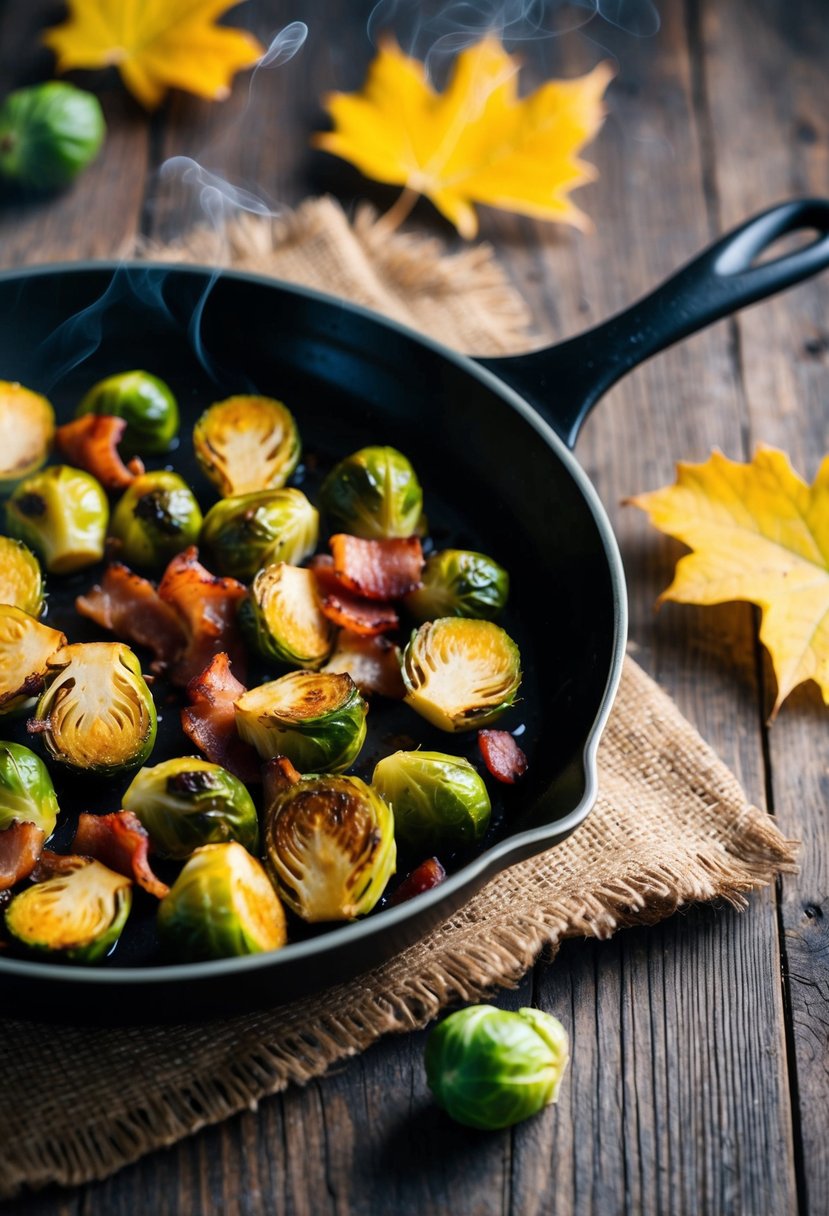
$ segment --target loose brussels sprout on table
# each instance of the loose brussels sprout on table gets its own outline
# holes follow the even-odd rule
[[[52,658],[67,642],[64,634],[40,623],[33,617],[12,605],[0,604],[0,714],[6,714],[17,710],[26,705],[32,695],[40,691]]]
[[[178,474],[166,470],[139,475],[126,490],[113,511],[109,532],[120,544],[118,555],[127,565],[146,569],[161,568],[184,549],[198,541],[202,523],[202,514],[192,490]]]
[[[0,535],[0,603],[11,605],[35,617],[39,616],[43,606],[43,579],[40,565],[33,553],[22,542]]]
[[[7,741],[0,741],[0,832],[10,826],[13,821],[33,823],[43,831],[45,839],[51,835],[55,827],[59,807],[51,778],[43,761],[25,746]]]
[[[204,472],[224,497],[240,495],[283,487],[298,464],[301,450],[299,434],[293,416],[282,402],[267,397],[238,395],[214,404],[203,413],[194,427],[193,438],[196,455]]]
[[[16,90],[8,95],[0,108],[0,175],[28,189],[39,191],[57,190],[70,184],[81,171],[96,158],[103,142],[106,126],[101,104],[93,94],[65,82],[51,81]]]
[[[297,566],[314,552],[318,541],[319,515],[302,491],[294,488],[284,488],[234,496],[221,500],[212,507],[205,517],[200,542],[207,548],[219,573],[243,580],[251,579],[263,567],[281,562]]]
[[[47,399],[16,382],[0,381],[0,491],[6,491],[21,479],[39,470],[47,459],[55,432],[55,417],[53,408]]]
[[[266,863],[275,879],[280,896],[297,915],[309,922],[355,919],[370,912],[380,898],[396,866],[393,813],[381,797],[361,779],[348,776],[313,775],[277,792],[267,810],[264,833]]]
[[[486,555],[467,550],[449,549],[432,554],[427,560],[422,573],[422,587],[409,594],[405,601],[406,607],[417,621],[423,621],[452,616],[483,619],[494,619],[506,605],[509,589],[509,577],[506,570]]]
[[[453,1013],[433,1029],[427,1041],[425,1063],[428,1084],[439,1104],[457,1121],[467,1126],[484,1130],[496,1130],[510,1126],[534,1115],[556,1100],[569,1057],[568,1036],[558,1019],[537,1009],[525,1008],[513,1012],[486,1005],[476,1005]]]
[[[129,455],[163,454],[169,450],[178,433],[179,425],[179,413],[177,401],[168,385],[161,379],[146,371],[132,370],[107,377],[94,385],[82,399],[76,410],[76,418],[91,413],[123,418],[127,424],[122,443],[123,450]]]
[[[325,479],[320,492],[321,507],[333,530],[368,539],[406,538],[415,533],[421,520],[423,500],[421,487],[412,465],[404,455],[392,447],[371,446],[359,450],[338,463]]]
[[[349,767],[357,757],[365,740],[367,704],[349,675],[294,672],[245,692],[235,704],[237,730],[243,740],[253,745],[263,760],[285,755],[301,772],[339,772]]]
[[[150,836],[154,851],[160,856],[176,859],[188,858],[199,846],[235,841],[253,854],[258,850],[259,832],[257,812],[249,793],[241,781],[217,764],[195,757],[178,757],[139,771],[122,797],[123,807],[137,816]]]
[[[100,561],[103,557],[109,513],[109,507],[105,492],[98,482],[86,472],[66,465],[56,465],[28,477],[18,485],[6,504],[6,527],[9,534],[32,548],[42,559],[47,571],[58,574],[68,574]]]
[[[279,562],[259,572],[252,584],[249,597],[240,608],[240,621],[246,634],[260,654],[266,659],[297,666],[315,668],[320,666],[330,654],[333,647],[335,632],[331,623],[321,610],[319,593],[313,571]]]
[[[473,843],[485,834],[491,815],[490,799],[482,778],[467,759],[436,752],[420,751],[399,751],[377,762],[371,783],[392,807],[397,838],[413,848],[445,850]]]
[[[261,865],[238,842],[200,846],[190,857],[170,891],[160,904],[157,919],[162,948],[167,955],[185,961],[237,957],[281,948],[287,940],[285,913],[274,889]]]

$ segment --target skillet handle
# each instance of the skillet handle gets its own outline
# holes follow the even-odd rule
[[[599,398],[623,375],[663,349],[732,312],[778,292],[829,267],[829,199],[802,199],[778,205],[756,216],[716,242],[643,299],[593,329],[557,345],[521,355],[477,360],[516,390],[549,422],[570,448],[574,446],[580,427]],[[816,229],[815,238],[808,244],[757,266],[756,259],[785,234]]]

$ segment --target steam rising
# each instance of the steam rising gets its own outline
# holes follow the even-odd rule
[[[260,69],[278,67],[292,59],[303,46],[308,36],[308,27],[304,22],[296,21],[287,25],[274,36],[267,51],[261,58],[255,68],[255,72]]]

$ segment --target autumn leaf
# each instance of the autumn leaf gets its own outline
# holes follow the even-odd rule
[[[771,656],[779,686],[772,717],[795,686],[810,679],[818,684],[825,702],[829,705],[829,456],[825,457],[811,487],[797,475],[783,451],[761,445],[749,464],[733,462],[716,450],[704,464],[678,463],[676,484],[627,500],[647,512],[653,525],[695,550],[678,561],[673,582],[658,602],[667,600],[704,605],[737,600],[753,602],[763,610],[760,638]]]
[[[146,109],[155,109],[171,86],[211,99],[223,99],[228,95],[231,80],[237,71],[254,65],[265,50],[248,32],[216,25],[216,20],[241,0],[68,0],[69,20],[45,32],[43,41],[56,53],[58,73],[75,68],[93,69],[116,66],[128,88]]]
[[[591,222],[567,197],[572,189],[596,178],[596,170],[577,155],[599,129],[604,113],[602,97],[614,71],[604,62],[582,78],[548,82],[523,99],[518,96],[519,59],[507,53],[493,34],[457,55],[446,89],[440,94],[428,82],[423,64],[403,53],[392,39],[383,40],[360,94],[333,93],[325,99],[335,130],[314,136],[314,145],[355,164],[368,177],[407,188],[394,218],[398,220],[419,194],[425,195],[467,240],[477,235],[478,221],[472,203],[484,204],[545,220],[564,221],[588,231]]]

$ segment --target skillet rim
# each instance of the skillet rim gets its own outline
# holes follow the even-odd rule
[[[13,280],[62,275],[138,270],[213,279],[226,278],[299,296],[317,304],[336,307],[425,347],[486,386],[527,422],[560,461],[578,487],[594,519],[607,560],[614,602],[613,619],[614,634],[609,670],[599,707],[580,754],[586,781],[581,799],[569,813],[551,823],[506,836],[446,879],[441,885],[420,895],[416,901],[384,909],[381,915],[347,923],[314,937],[286,945],[279,950],[249,955],[245,957],[145,967],[74,968],[55,963],[0,958],[0,973],[25,979],[62,982],[82,986],[160,985],[211,979],[279,967],[281,963],[309,961],[338,943],[351,944],[370,937],[381,927],[389,930],[441,903],[478,879],[476,891],[490,874],[498,873],[523,858],[538,854],[568,835],[586,819],[598,795],[597,750],[619,686],[626,649],[628,622],[626,579],[618,544],[606,511],[593,484],[555,428],[514,389],[472,357],[456,351],[410,327],[363,306],[305,286],[248,271],[150,260],[85,259],[80,261],[48,263],[0,270],[0,287]]]

